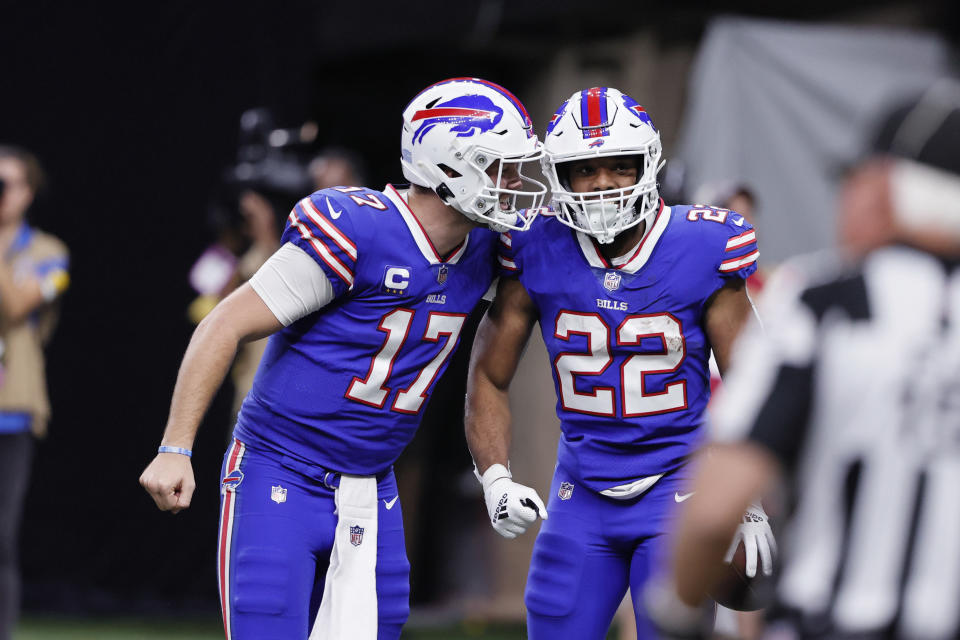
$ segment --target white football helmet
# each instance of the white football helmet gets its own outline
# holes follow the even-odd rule
[[[531,223],[546,194],[546,185],[522,174],[522,163],[541,159],[542,147],[525,108],[515,96],[498,84],[475,78],[453,78],[431,85],[416,96],[404,110],[401,146],[401,162],[404,176],[413,184],[433,189],[441,199],[473,221],[484,224],[496,231],[525,230]],[[501,177],[512,174],[515,168],[524,187],[517,190],[501,186]],[[494,181],[487,173],[487,169],[499,161],[499,170]],[[444,169],[452,170],[456,175],[451,178]]]
[[[614,88],[595,87],[574,93],[558,110],[549,123],[544,143],[543,170],[550,183],[558,220],[576,230],[591,235],[601,243],[609,243],[621,232],[653,216],[660,209],[656,175],[662,166],[660,137],[648,114],[634,99]],[[643,156],[638,168],[638,182],[626,188],[580,193],[571,192],[566,162],[606,156]]]

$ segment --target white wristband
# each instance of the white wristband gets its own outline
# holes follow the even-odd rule
[[[492,483],[499,479],[504,478],[512,479],[512,474],[508,468],[501,464],[497,463],[498,464],[491,465],[479,478],[482,485],[485,491]]]

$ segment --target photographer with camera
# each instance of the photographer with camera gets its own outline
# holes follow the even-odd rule
[[[356,186],[362,184],[362,159],[350,150],[334,147],[325,148],[307,163],[306,147],[315,141],[317,133],[316,125],[310,121],[297,128],[278,128],[269,109],[254,107],[241,115],[237,162],[225,171],[209,214],[217,239],[197,260],[190,273],[190,282],[199,295],[190,305],[187,316],[197,325],[218,302],[250,278],[280,246],[281,233],[290,207],[306,192],[338,186]],[[234,390],[233,417],[238,411],[253,383],[253,379],[266,345],[266,338],[242,344],[230,374]]]
[[[11,146],[0,146],[0,640],[9,640],[19,610],[19,587],[17,539],[30,468],[34,437],[44,437],[50,412],[45,379],[43,348],[50,336],[56,320],[55,302],[69,285],[67,247],[57,239],[28,225],[25,215],[43,181],[42,170],[36,158],[27,151]]]

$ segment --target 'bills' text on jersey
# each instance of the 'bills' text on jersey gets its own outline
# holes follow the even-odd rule
[[[541,330],[551,361],[562,433],[557,457],[560,465],[593,490],[600,491],[624,482],[669,471],[681,464],[697,444],[709,393],[709,341],[703,325],[707,301],[730,278],[744,279],[755,270],[758,253],[754,229],[742,216],[732,211],[678,205],[666,208],[662,204],[642,242],[623,262],[612,265],[601,255],[592,239],[563,225],[551,215],[541,215],[527,233],[501,235],[499,260],[503,277],[518,277],[538,308]]]
[[[252,388],[241,408],[236,429],[237,438],[254,446],[260,445],[333,471],[371,476],[387,469],[413,437],[430,392],[450,360],[467,317],[494,279],[497,235],[485,229],[475,228],[459,247],[442,259],[401,195],[389,184],[383,192],[354,187],[341,187],[319,191],[300,201],[291,212],[281,241],[296,244],[316,261],[333,285],[334,300],[316,312],[298,320],[271,336]]]

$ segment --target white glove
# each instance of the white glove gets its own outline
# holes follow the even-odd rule
[[[769,576],[773,573],[773,559],[777,552],[776,542],[766,514],[759,503],[753,503],[747,509],[724,559],[725,563],[730,563],[740,542],[744,543],[745,557],[745,573],[748,578],[756,577],[759,556],[763,574]]]
[[[548,516],[545,506],[535,490],[529,487],[513,482],[511,472],[501,464],[494,464],[486,470],[480,478],[482,484],[488,513],[494,530],[505,538],[512,539],[523,533],[539,516],[545,520]]]

